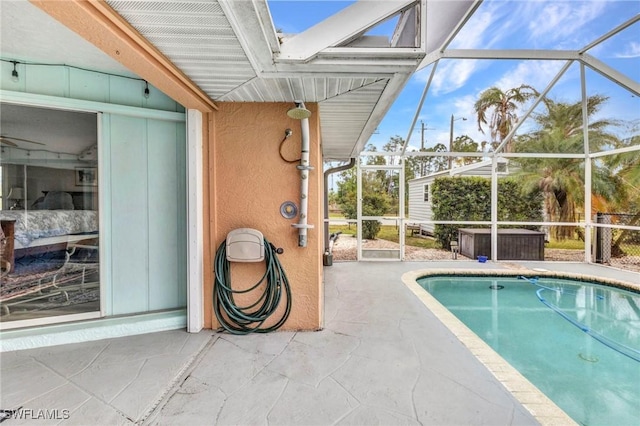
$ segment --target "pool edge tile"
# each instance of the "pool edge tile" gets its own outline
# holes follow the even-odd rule
[[[518,401],[527,409],[532,416],[544,426],[560,425],[577,425],[577,423],[548,397],[518,371],[430,294],[418,284],[417,279],[425,276],[444,275],[469,275],[469,271],[457,274],[446,273],[438,270],[419,270],[405,273],[402,277],[402,281],[408,288],[456,337],[514,397]],[[522,275],[523,271],[487,270],[477,275],[502,275],[507,276]]]

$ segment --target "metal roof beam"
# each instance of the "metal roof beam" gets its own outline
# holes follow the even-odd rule
[[[639,14],[618,26],[597,39],[587,45],[578,52],[580,53],[584,53],[590,49],[606,40],[622,31],[632,25],[639,21],[640,21],[640,14]]]
[[[581,60],[585,65],[635,94],[636,96],[640,96],[640,83],[637,82],[616,70],[590,55],[585,53],[581,55]]]
[[[462,17],[457,23],[450,33],[445,39],[439,51],[441,52],[445,50],[461,30],[467,22],[475,12],[480,6],[484,0],[476,0],[467,10]]]
[[[503,49],[498,50],[490,49],[451,49],[441,53],[442,58],[453,59],[512,59],[554,60],[580,60],[580,55],[577,51],[520,49],[507,50]]]
[[[340,73],[351,73],[373,75],[402,73],[414,71],[416,66],[416,59],[407,59],[403,61],[396,59],[365,60],[355,61],[350,58],[338,59],[340,58],[322,59],[318,58],[311,64],[295,64],[291,63],[287,64],[280,63],[276,64],[277,73],[296,73],[312,72],[318,77],[323,77],[327,74]]]
[[[279,51],[279,41],[265,0],[244,1],[224,0],[217,0],[233,29],[244,51],[257,74],[266,71],[273,71],[273,53]]]
[[[281,61],[307,61],[314,57],[317,53],[327,48],[344,44],[349,42],[363,34],[372,27],[392,16],[409,8],[416,4],[420,0],[388,0],[384,1],[359,1],[301,33],[285,40],[281,46],[277,59]]]
[[[437,68],[438,63],[436,62],[433,66],[427,82],[424,89],[415,112],[414,117],[404,144],[402,148],[401,155],[405,155],[406,149],[410,142],[411,136],[414,130],[417,120],[419,116],[434,76]]]

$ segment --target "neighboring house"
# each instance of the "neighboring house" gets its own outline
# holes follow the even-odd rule
[[[434,232],[435,226],[433,223],[420,223],[420,222],[433,220],[432,199],[432,185],[436,179],[442,177],[465,176],[483,177],[490,178],[492,164],[491,160],[485,160],[480,162],[474,163],[410,180],[408,183],[408,208],[409,214],[408,223],[414,226],[419,226],[419,231],[421,235],[432,236]],[[498,174],[505,175],[509,173],[507,160],[498,159]]]

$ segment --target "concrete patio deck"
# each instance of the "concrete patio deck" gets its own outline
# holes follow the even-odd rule
[[[503,264],[452,261],[448,262],[401,262],[337,263],[325,269],[325,328],[317,332],[279,332],[263,335],[236,336],[206,330],[194,335],[181,330],[4,353],[0,354],[0,409],[21,409],[22,419],[12,418],[5,423],[9,426],[31,422],[33,418],[41,419],[38,424],[126,425],[131,424],[171,425],[251,425],[256,424],[301,425],[489,424],[493,425],[564,424],[568,420],[544,399],[536,400],[527,408],[485,366],[400,280],[406,271],[430,268],[464,270],[522,268],[542,268],[619,279],[640,284],[640,274],[595,265],[523,262]]]

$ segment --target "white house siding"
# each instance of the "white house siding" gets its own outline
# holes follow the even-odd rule
[[[409,216],[408,223],[433,220],[432,203],[433,194],[430,193],[429,200],[425,202],[423,196],[423,189],[425,184],[432,185],[435,180],[440,177],[463,176],[484,177],[491,178],[491,161],[484,161],[453,169],[453,175],[449,170],[410,180],[408,184],[409,200]],[[424,233],[432,234],[434,230],[434,224],[421,224],[421,231]]]
[[[427,221],[432,220],[432,197],[430,192],[428,201],[424,201],[424,185],[432,185],[435,179],[435,176],[429,176],[411,180],[409,183],[409,217],[408,222],[411,223],[414,221]],[[434,224],[420,224],[421,233],[433,234],[434,229]]]

